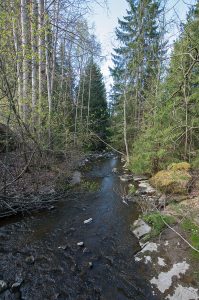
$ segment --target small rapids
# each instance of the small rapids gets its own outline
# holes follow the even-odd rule
[[[135,262],[134,255],[139,249],[138,241],[129,230],[130,226],[138,216],[139,212],[135,203],[130,202],[126,206],[122,201],[121,195],[128,189],[128,183],[122,183],[117,174],[112,173],[113,168],[121,169],[121,163],[116,157],[98,159],[92,163],[90,170],[82,174],[89,181],[97,182],[101,187],[97,192],[72,193],[68,198],[62,200],[55,210],[32,215],[19,219],[10,219],[6,222],[1,221],[0,226],[0,280],[7,282],[7,288],[0,292],[0,299],[47,300],[51,299],[92,300],[98,299],[107,300],[121,300],[129,299],[144,300],[157,299],[153,295],[149,284],[142,275],[146,266],[141,267]],[[92,222],[83,223],[91,217]]]

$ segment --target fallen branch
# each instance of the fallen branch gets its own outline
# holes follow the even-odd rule
[[[11,185],[19,179],[21,178],[21,177],[26,171],[32,160],[34,154],[36,150],[34,151],[33,151],[29,160],[20,174],[12,181],[3,186],[0,190],[0,192],[4,190],[6,188]]]
[[[107,143],[96,134],[90,130],[89,130],[91,134],[92,135],[96,137],[107,146],[116,152],[124,156],[126,156],[124,153],[116,149],[109,144]]]

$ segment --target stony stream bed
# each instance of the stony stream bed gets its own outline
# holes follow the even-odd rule
[[[139,211],[135,203],[131,203],[127,206],[122,201],[121,195],[127,187],[128,183],[122,183],[117,174],[112,173],[113,168],[121,169],[121,163],[117,157],[102,158],[92,163],[91,168],[83,174],[88,180],[100,182],[100,190],[93,193],[83,192],[75,193],[62,200],[55,210],[34,215],[1,221],[0,234],[0,283],[7,283],[1,288],[0,299],[21,299],[25,300],[66,299],[76,300],[81,299],[102,299],[106,300],[111,299],[117,300],[130,299],[158,299],[153,296],[150,284],[142,275],[142,271],[135,261],[134,254],[141,249],[137,239],[129,230],[131,224],[138,216]],[[88,218],[93,218],[91,223],[83,224]]]

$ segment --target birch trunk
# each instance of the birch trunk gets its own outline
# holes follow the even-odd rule
[[[31,0],[31,53],[32,58],[31,61],[31,70],[32,74],[31,78],[32,84],[32,115],[33,127],[35,124],[35,110],[37,99],[37,91],[36,93],[37,87],[37,75],[36,56],[36,50],[37,52],[36,45],[36,34],[35,30],[36,22],[35,23],[36,17],[36,0]]]
[[[51,91],[53,91],[54,80],[55,74],[56,57],[57,48],[58,32],[58,27],[59,11],[59,0],[57,0],[57,4],[55,0],[54,9],[55,15],[54,19],[55,19],[54,23],[55,22],[53,30],[53,37],[54,35],[53,45],[52,64],[52,68],[51,85]]]
[[[22,52],[23,56],[22,69],[22,80],[23,78],[22,87],[22,102],[23,118],[24,122],[26,122],[28,117],[28,104],[27,100],[28,90],[28,68],[27,49],[28,45],[27,38],[27,4],[26,0],[21,0],[21,16],[22,36]]]
[[[49,147],[51,144],[51,122],[52,104],[52,94],[51,85],[50,68],[50,64],[49,51],[48,34],[48,25],[46,22],[45,27],[45,47],[46,65],[46,69],[47,85],[48,103],[48,131]]]
[[[12,17],[13,35],[14,45],[15,49],[16,61],[17,79],[17,93],[18,111],[19,115],[21,116],[22,113],[21,109],[22,109],[21,105],[22,93],[22,86],[21,69],[21,63],[19,59],[19,51],[20,53],[19,40],[17,34],[17,21],[15,17]],[[14,2],[15,1],[11,0],[10,5],[11,3],[12,10],[14,10]],[[16,10],[14,13],[16,14]]]
[[[38,5],[38,30],[39,34],[38,35],[38,58],[39,62],[38,67],[38,109],[39,133],[41,129],[41,107],[43,92],[43,77],[44,67],[43,56],[44,41],[43,37],[44,23],[44,0],[39,0]]]

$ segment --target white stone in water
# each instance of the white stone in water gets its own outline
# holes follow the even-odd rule
[[[0,281],[0,293],[4,291],[7,287],[7,283],[5,281],[1,280]]]
[[[137,256],[135,258],[136,263],[137,262],[138,262],[142,260],[143,259]]]
[[[197,300],[199,299],[199,295],[198,290],[191,287],[184,287],[180,285],[178,285],[178,286],[175,290],[174,294],[172,296],[170,295],[165,299],[172,300]]]
[[[57,249],[66,250],[67,246],[66,245],[62,245],[57,247],[59,248]]]
[[[93,263],[91,262],[88,263],[89,268],[92,268],[93,267]]]
[[[158,278],[153,277],[150,282],[155,285],[156,285],[160,292],[164,293],[166,290],[170,288],[172,284],[172,280],[173,276],[175,276],[179,279],[181,274],[185,274],[186,272],[189,268],[189,263],[188,265],[186,261],[183,261],[183,262],[172,265],[174,266],[167,272],[161,272],[158,277]]]
[[[146,244],[145,245],[141,251],[143,253],[148,251],[151,252],[157,252],[158,248],[158,245],[157,244],[153,242],[150,242]]]
[[[162,267],[166,266],[166,263],[164,262],[164,258],[162,258],[158,257],[158,265],[160,266],[164,266]]]
[[[21,284],[21,282],[16,282],[12,284],[11,288],[14,289],[19,288]]]
[[[85,219],[84,224],[90,224],[93,220],[94,219],[90,218],[86,220]]]
[[[84,246],[84,242],[79,242],[78,241],[77,246],[83,247]]]
[[[167,241],[163,244],[166,246],[170,245],[169,244],[169,242]]]
[[[145,235],[149,233],[151,231],[151,227],[146,223],[143,220],[139,219],[138,220],[134,222],[133,227],[134,228],[133,231],[134,235],[138,238],[140,238]]]

